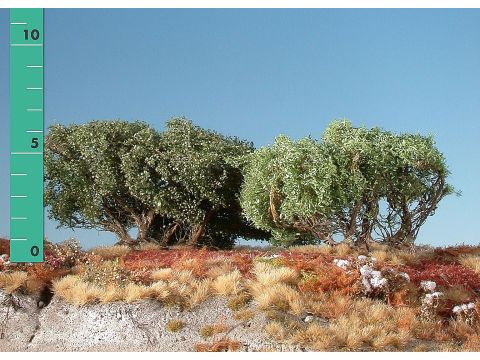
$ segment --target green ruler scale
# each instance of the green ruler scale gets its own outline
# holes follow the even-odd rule
[[[44,217],[43,198],[43,191],[44,105],[44,38],[43,9],[10,9],[10,16],[10,193],[10,258],[12,262],[43,262]]]

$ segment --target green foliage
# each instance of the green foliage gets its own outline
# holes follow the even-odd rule
[[[48,208],[49,216],[59,221],[60,226],[94,228],[115,232],[121,242],[134,243],[127,232],[133,227],[138,229],[137,241],[159,241],[166,245],[174,242],[187,241],[192,244],[202,242],[221,247],[230,246],[238,236],[254,237],[269,235],[256,229],[243,217],[238,198],[243,177],[239,166],[243,157],[253,151],[253,144],[234,138],[230,138],[194,125],[183,117],[168,121],[164,132],[160,133],[141,122],[130,123],[123,121],[94,121],[83,125],[51,126],[46,144],[45,168],[46,172],[46,189],[45,204]]]
[[[242,205],[247,216],[260,228],[273,233],[276,241],[285,244],[325,241],[332,242],[335,235],[340,235],[345,240],[357,242],[367,242],[373,238],[390,243],[412,243],[416,237],[420,227],[435,210],[439,201],[445,196],[453,192],[453,188],[445,182],[448,173],[443,156],[436,148],[432,137],[408,134],[398,135],[378,129],[354,128],[348,121],[335,121],[325,131],[321,142],[310,138],[294,141],[279,135],[272,146],[260,149],[250,156],[250,161],[245,172],[245,183],[242,190]]]
[[[45,204],[48,208],[49,216],[57,220],[61,226],[72,227],[92,228],[115,232],[121,241],[127,241],[129,237],[127,230],[132,227],[134,222],[132,216],[146,212],[144,204],[131,194],[126,182],[125,174],[122,168],[122,158],[142,144],[135,141],[136,135],[150,130],[146,124],[139,122],[130,123],[123,121],[93,121],[87,124],[66,126],[56,125],[50,127],[45,149]]]
[[[152,199],[151,204],[156,207],[158,212],[173,220],[167,227],[171,229],[181,223],[177,236],[189,238],[190,243],[196,243],[201,240],[212,245],[233,245],[233,241],[239,236],[254,237],[258,235],[265,236],[265,234],[252,227],[243,216],[238,200],[240,187],[243,179],[241,170],[238,165],[243,157],[254,150],[252,144],[235,138],[226,137],[218,133],[200,128],[184,118],[177,118],[167,122],[166,129],[151,147],[141,150],[140,159],[145,159],[145,164],[141,164],[135,156],[130,156],[125,161],[141,168],[146,179],[141,192],[133,192],[140,198]],[[145,157],[142,153],[149,153]],[[162,222],[161,227],[166,226]]]
[[[281,244],[303,244],[324,241],[331,243],[338,237],[357,243],[367,243],[372,239],[394,244],[412,244],[425,220],[434,213],[441,198],[455,191],[446,181],[448,173],[443,155],[436,148],[433,138],[412,134],[396,134],[379,129],[355,128],[347,121],[335,121],[325,131],[320,141],[310,138],[293,141],[285,136],[278,136],[273,145],[254,151],[252,143],[200,128],[182,117],[167,121],[165,131],[158,132],[142,122],[94,121],[84,125],[52,126],[47,139],[45,157],[46,180],[45,201],[50,217],[58,220],[60,226],[91,228],[115,232],[121,242],[134,244],[128,231],[135,227],[138,231],[137,241],[157,241],[165,245],[181,242],[226,247],[232,246],[236,238],[270,239]]]

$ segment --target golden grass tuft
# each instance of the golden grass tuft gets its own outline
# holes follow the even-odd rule
[[[451,334],[453,338],[459,341],[465,341],[473,335],[478,334],[480,330],[480,327],[472,324],[470,324],[465,321],[461,319],[456,319],[451,321],[448,326],[448,330]]]
[[[253,310],[247,309],[240,309],[242,310],[235,311],[233,314],[233,318],[238,321],[247,321],[252,319],[255,317],[255,313]]]
[[[181,284],[185,284],[187,285],[192,283],[195,279],[195,278],[191,270],[174,270],[172,273],[172,278],[176,281]]]
[[[176,320],[171,320],[167,322],[165,327],[167,331],[172,332],[177,332],[181,330],[185,327],[185,322],[178,320],[174,319]]]
[[[173,268],[178,271],[184,271],[189,272],[194,276],[198,276],[203,275],[204,272],[203,263],[200,259],[196,258],[187,258],[181,260],[173,265]]]
[[[232,271],[236,270],[232,263],[225,258],[221,257],[215,259],[211,261],[207,261],[204,266],[208,269],[206,273],[206,277],[213,279],[214,279],[222,275],[225,275],[232,272]],[[219,263],[219,259],[224,259],[220,262]]]
[[[221,275],[214,280],[212,286],[216,293],[220,295],[225,295],[225,296],[238,294],[242,289],[241,281],[242,277],[241,273],[237,270],[235,270],[225,275]]]
[[[102,291],[99,296],[99,301],[102,303],[107,303],[124,300],[123,299],[125,298],[125,293],[124,289],[114,285],[110,285]]]
[[[127,255],[131,250],[131,248],[125,245],[115,245],[113,246],[106,246],[96,247],[91,249],[90,252],[103,258],[103,259],[110,260],[118,258]]]
[[[257,262],[254,268],[254,272],[257,282],[264,286],[270,286],[278,283],[282,283],[294,285],[298,284],[299,278],[299,273],[293,269],[284,266],[280,267],[275,267],[263,262]]]
[[[333,246],[325,245],[301,245],[297,246],[294,246],[288,249],[292,252],[307,253],[318,253],[328,255],[333,253],[334,252],[334,248]]]
[[[164,248],[160,244],[152,243],[148,242],[150,243],[145,243],[140,245],[139,250],[158,250]]]
[[[335,319],[346,313],[350,307],[353,301],[351,297],[342,293],[337,291],[319,294],[313,299],[309,299],[307,306],[310,312],[317,316],[329,319]]]
[[[152,290],[151,288],[144,285],[139,285],[134,283],[130,283],[125,287],[124,294],[125,292],[124,299],[127,303],[132,303],[141,300],[150,298],[152,294]]]
[[[97,301],[101,296],[104,291],[99,287],[85,282],[81,280],[78,276],[74,275],[69,275],[53,282],[53,289],[55,294],[59,297],[64,299],[64,300],[77,306],[80,306]]]
[[[212,279],[204,279],[202,280],[197,280],[192,284],[193,286],[192,293],[188,300],[189,307],[193,307],[199,304],[207,299],[211,295],[212,291]]]
[[[477,273],[480,274],[480,255],[464,255],[459,258],[459,260],[462,265],[471,269]]]
[[[454,286],[448,287],[441,291],[444,293],[444,298],[452,301],[456,304],[460,304],[469,301],[471,297],[470,293],[464,286],[460,285],[456,285]]]
[[[153,297],[160,301],[164,301],[165,300],[171,296],[171,291],[168,284],[164,281],[158,281],[150,285],[150,292]]]
[[[215,341],[211,343],[206,343],[198,344],[194,345],[194,350],[197,352],[219,352],[232,351],[236,351],[240,348],[241,344],[240,342],[226,338],[222,338],[221,340]]]
[[[171,279],[173,275],[173,270],[170,268],[161,268],[163,269],[159,269],[152,272],[150,277],[154,280],[161,280],[165,281]]]
[[[264,329],[267,334],[268,335],[272,338],[278,341],[284,341],[286,338],[286,331],[285,329],[280,322],[276,321],[272,321],[267,324]]]
[[[351,255],[355,253],[354,249],[348,244],[346,243],[340,243],[340,244],[333,246],[334,253],[338,256],[343,257],[348,256],[346,255]]]
[[[379,249],[371,252],[370,255],[375,258],[378,262],[385,262],[389,259],[389,255],[388,251],[380,249]]]
[[[205,325],[200,328],[200,335],[204,338],[212,337],[213,336],[224,332],[227,331],[227,327],[224,324],[221,323],[217,324],[211,324]]]
[[[229,298],[228,302],[227,303],[227,307],[233,311],[236,311],[241,309],[247,306],[250,301],[252,300],[252,296],[248,293],[247,292],[243,292]]]
[[[305,304],[300,293],[288,285],[281,283],[277,283],[271,286],[259,286],[259,283],[252,283],[250,286],[257,307],[261,310],[269,310],[271,309],[292,312],[291,313],[299,316],[305,312]]]
[[[413,324],[414,314],[413,310],[406,308],[393,308],[383,303],[366,299],[353,301],[350,311],[336,319],[331,321],[330,326],[326,327],[314,323],[309,325],[306,329],[300,329],[294,336],[294,340],[302,344],[310,346],[317,350],[324,350],[334,348],[341,348],[351,350],[358,350],[367,347],[377,350],[383,350],[393,348],[400,348],[404,346],[412,339],[411,330]]]
[[[34,276],[29,276],[22,287],[22,291],[24,289],[27,294],[34,294],[39,295],[42,291],[46,286],[46,282]]]
[[[20,271],[16,271],[11,273],[0,273],[0,288],[4,290],[6,293],[10,294],[17,290],[23,288],[26,284],[28,276],[29,275],[25,272]]]

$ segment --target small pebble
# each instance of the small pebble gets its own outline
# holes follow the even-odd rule
[[[314,320],[314,316],[310,315],[309,315],[304,318],[304,322],[308,323],[313,321]]]

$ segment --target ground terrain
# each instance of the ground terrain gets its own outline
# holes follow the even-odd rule
[[[184,248],[165,249],[154,245],[146,245],[134,250],[123,246],[104,247],[83,251],[74,240],[59,245],[47,244],[44,264],[13,264],[9,262],[7,241],[0,241],[0,325],[0,351],[254,351],[480,351],[480,329],[478,309],[480,305],[480,247],[462,246],[443,248],[420,247],[401,250],[374,244],[370,252],[343,245],[332,246],[307,246],[284,249],[263,249],[243,248],[227,251]]]

